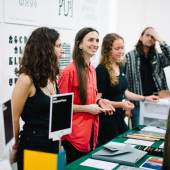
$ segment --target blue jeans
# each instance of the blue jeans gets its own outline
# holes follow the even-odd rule
[[[139,125],[139,118],[140,110],[139,106],[135,106],[134,110],[132,112],[132,128],[134,128]]]

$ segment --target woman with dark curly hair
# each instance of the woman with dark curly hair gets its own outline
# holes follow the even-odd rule
[[[57,153],[58,149],[57,143],[49,139],[48,140],[49,122],[50,100],[50,96],[59,92],[56,83],[56,77],[59,73],[58,60],[63,54],[63,50],[61,46],[61,42],[59,36],[59,34],[56,30],[45,27],[41,27],[33,31],[26,44],[23,56],[18,72],[19,77],[14,88],[12,96],[12,107],[14,120],[15,138],[15,143],[13,146],[13,151],[17,153],[16,156],[18,167],[19,170],[23,170],[23,153],[24,149],[27,149],[40,151],[53,153]],[[24,123],[23,129],[24,130],[20,131],[20,126],[19,122],[20,116]]]

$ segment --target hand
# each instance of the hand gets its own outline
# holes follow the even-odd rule
[[[99,103],[98,103],[101,108],[104,109],[104,113],[110,115],[112,115],[115,110],[116,109],[112,106],[111,101],[110,101],[106,99],[102,99],[102,97],[99,101]]]
[[[128,111],[132,112],[130,111],[134,109],[134,104],[129,101],[122,101],[122,109],[125,109],[123,110],[130,112]]]
[[[162,38],[161,38],[155,29],[154,28],[152,29],[151,30],[150,34],[154,37],[155,41],[158,41],[159,43],[163,42]]]
[[[18,144],[14,144],[12,147],[12,150],[10,154],[10,162],[11,164],[15,162],[16,162],[17,158],[17,156]]]
[[[94,115],[98,114],[105,111],[105,110],[100,107],[96,104],[89,104],[88,106],[87,104],[88,110],[88,112]]]
[[[151,96],[145,96],[145,100],[147,101],[154,102],[158,102],[159,100],[159,96],[153,95],[149,95]]]

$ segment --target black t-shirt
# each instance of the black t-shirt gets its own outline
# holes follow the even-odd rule
[[[122,67],[120,67],[120,74],[118,78],[118,84],[114,86],[111,85],[111,83],[108,71],[107,70],[102,64],[98,65],[96,69],[97,77],[97,86],[99,93],[102,93],[102,97],[110,100],[117,101],[121,101],[124,97],[124,93],[128,86],[127,80]]]
[[[155,83],[153,79],[152,72],[153,72],[151,64],[151,56],[144,57],[146,56],[142,55],[140,57],[141,66],[140,64],[141,79],[142,85],[143,95],[148,96],[146,95],[151,95],[155,92],[157,92],[157,87],[156,89]]]
[[[102,64],[98,65],[96,69],[97,77],[97,86],[99,93],[102,93],[102,98],[108,99],[112,101],[122,101],[122,100],[124,97],[124,93],[128,86],[127,80],[122,68],[120,68],[120,75],[118,76],[118,80],[119,80],[118,84],[114,86],[111,85],[111,83],[108,71],[107,70]],[[128,129],[126,124],[124,120],[124,112],[122,109],[118,109],[118,107],[113,115],[105,115],[104,113],[100,113],[99,116],[100,121],[99,122],[99,145],[103,144],[109,141],[115,137],[126,131]]]

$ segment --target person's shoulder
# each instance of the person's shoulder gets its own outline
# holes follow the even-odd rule
[[[69,63],[61,72],[61,75],[64,75],[62,74],[66,75],[71,73],[76,72],[76,68],[74,63],[73,62]]]
[[[105,66],[101,64],[100,64],[96,67],[96,71],[98,75],[108,74],[106,73],[108,72]]]
[[[27,86],[31,86],[33,82],[30,76],[24,73],[20,74],[20,76],[18,78],[17,82],[22,84],[23,85]]]
[[[75,66],[76,65],[72,62],[70,63],[65,67],[63,71],[67,71],[66,72],[72,71],[76,69]]]
[[[133,57],[133,59],[139,56],[139,54],[136,48],[133,49],[125,54],[125,58],[126,58],[125,62],[128,62],[126,60],[130,59],[131,58],[132,59]]]
[[[97,64],[96,70],[105,70],[106,69],[104,65],[100,64],[98,66]]]
[[[136,50],[137,52],[136,48],[135,48],[131,50],[126,53],[126,55],[135,53]]]

